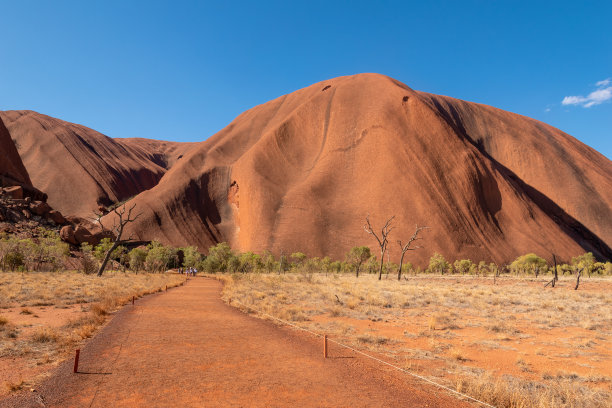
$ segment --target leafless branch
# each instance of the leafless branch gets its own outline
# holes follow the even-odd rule
[[[418,224],[415,227],[415,231],[406,244],[402,246],[402,241],[400,240],[397,241],[401,249],[401,254],[400,261],[398,269],[398,280],[401,280],[401,271],[404,257],[405,253],[409,250],[415,250],[423,247],[419,246],[411,247],[412,243],[418,240],[422,239],[422,237],[419,237],[419,232],[430,227],[425,226],[419,227]]]
[[[379,274],[379,281],[382,276],[382,270],[384,259],[384,255],[387,249],[388,243],[388,237],[391,231],[395,228],[391,226],[391,223],[395,217],[395,215],[388,219],[382,228],[379,236],[374,230],[370,222],[368,213],[366,217],[366,225],[364,225],[364,229],[368,234],[373,235],[376,239],[381,250],[381,254]]]
[[[103,233],[110,233],[114,236],[114,240],[113,244],[107,253],[98,272],[98,276],[101,276],[112,253],[119,245],[134,240],[132,236],[126,239],[122,239],[125,227],[129,224],[137,220],[143,213],[133,214],[136,204],[134,204],[127,209],[125,204],[121,205],[123,206],[115,207],[112,211],[115,215],[111,229],[106,229],[102,222],[102,215],[98,214],[97,222],[98,222]]]

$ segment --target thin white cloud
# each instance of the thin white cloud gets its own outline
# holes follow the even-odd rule
[[[582,96],[567,96],[562,100],[561,104],[565,106],[570,105],[577,105],[582,106],[585,108],[589,108],[593,106],[601,104],[612,99],[612,86],[607,86],[612,83],[612,78],[608,78],[603,80],[596,83],[598,89],[592,92],[586,97]]]

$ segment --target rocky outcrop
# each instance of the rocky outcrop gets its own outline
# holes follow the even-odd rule
[[[33,213],[40,216],[44,216],[48,215],[51,210],[51,208],[47,203],[43,202],[35,201],[30,204],[30,208]]]
[[[52,210],[48,212],[48,219],[52,220],[55,224],[59,225],[63,225],[67,223],[67,221],[65,217],[59,211],[55,210]]]
[[[173,142],[146,141],[142,139],[129,139],[115,140],[86,127],[57,119],[31,111],[0,111],[0,117],[6,125],[8,140],[14,139],[18,145],[19,154],[35,187],[49,194],[49,204],[54,208],[66,214],[71,214],[83,217],[91,217],[98,209],[129,198],[156,185],[167,170],[192,144],[184,144]]]
[[[506,262],[521,254],[535,252],[550,259],[552,252],[565,259],[590,250],[602,259],[612,257],[612,162],[567,134],[538,121],[484,105],[418,92],[399,82],[381,75],[365,74],[324,81],[256,107],[240,115],[229,126],[188,153],[171,168],[155,187],[129,201],[143,215],[128,228],[141,239],[156,240],[175,245],[197,245],[202,251],[222,240],[243,251],[286,253],[300,251],[312,256],[342,257],[354,245],[376,245],[362,227],[367,214],[376,226],[395,214],[392,242],[410,237],[416,224],[430,226],[422,242],[425,248],[411,253],[411,261],[424,264],[435,251],[453,259],[465,258]],[[400,253],[391,246],[391,260]]]
[[[107,238],[114,239],[114,236],[111,232],[103,231],[84,220],[78,220],[76,223],[73,218],[72,223],[61,228],[60,233],[60,237],[62,240],[75,246],[79,246],[85,243],[89,244],[93,246],[98,245],[102,239]]]
[[[30,196],[23,198],[23,190],[19,187],[8,187],[0,188],[0,232],[16,233],[34,229],[39,226],[49,229],[55,229],[67,222],[60,212],[52,210],[46,203],[39,201],[32,201]]]

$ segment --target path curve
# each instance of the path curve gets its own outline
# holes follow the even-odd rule
[[[472,406],[448,395],[432,386],[420,383],[404,374],[349,354],[346,350],[330,348],[330,358],[322,359],[322,341],[288,328],[280,328],[269,322],[251,317],[227,305],[220,299],[221,283],[211,279],[193,278],[183,286],[138,300],[134,306],[128,305],[118,312],[109,324],[82,349],[79,374],[72,374],[72,360],[67,360],[34,392],[25,392],[0,401],[0,407],[281,407],[451,407]]]

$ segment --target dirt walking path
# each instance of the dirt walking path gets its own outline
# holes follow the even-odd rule
[[[353,355],[347,350],[330,347],[330,358],[323,360],[321,340],[288,328],[280,328],[269,322],[250,317],[223,303],[220,297],[221,283],[210,279],[196,277],[183,286],[136,301],[135,306],[128,305],[118,312],[110,323],[82,349],[79,373],[72,374],[72,359],[63,363],[50,378],[34,392],[25,392],[0,402],[1,407],[319,407],[460,407],[469,405],[401,373]]]

